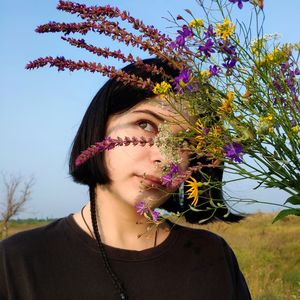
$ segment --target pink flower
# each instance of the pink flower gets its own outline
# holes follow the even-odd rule
[[[138,202],[135,206],[136,211],[139,215],[143,215],[143,214],[148,212],[149,210],[149,209],[146,204],[145,201],[142,201]]]

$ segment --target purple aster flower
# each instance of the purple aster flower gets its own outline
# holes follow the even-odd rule
[[[278,104],[279,103],[284,107],[286,107],[287,106],[286,101],[286,99],[282,97],[275,97],[273,101],[274,104]]]
[[[192,85],[188,85],[187,88],[188,88],[190,92],[195,92],[199,91],[199,83],[197,82],[193,82]]]
[[[191,71],[188,69],[184,69],[180,72],[179,76],[176,77],[175,76],[174,81],[179,84],[180,82],[181,81],[185,83],[188,83],[190,79]]]
[[[209,69],[211,76],[215,76],[218,75],[218,74],[220,71],[219,67],[215,65],[211,66],[209,66]]]
[[[293,71],[291,70],[289,74],[291,76],[289,77],[294,77],[298,75],[300,75],[300,71],[298,67]]]
[[[183,31],[178,30],[177,32],[182,36],[186,38],[187,37],[191,37],[193,36],[193,32],[191,28],[186,25],[183,25],[182,30]]]
[[[234,45],[230,44],[230,41],[227,39],[224,43],[223,40],[219,40],[218,43],[218,44],[220,48],[220,52],[224,53],[231,57],[231,56],[235,56],[237,55],[236,50]]]
[[[167,186],[167,187],[172,185],[172,179],[175,174],[179,173],[179,169],[178,165],[177,165],[173,163],[171,165],[170,171],[165,175],[161,177],[161,179],[162,185]]]
[[[172,177],[168,172],[168,174],[161,177],[161,181],[162,185],[168,187],[172,185]]]
[[[237,59],[238,58],[234,57],[231,59],[229,58],[221,65],[228,69],[232,69],[236,64],[237,63]]]
[[[226,144],[223,149],[225,156],[233,161],[240,163],[242,161],[241,157],[243,153],[243,149],[242,145],[235,143],[231,144]]]
[[[279,81],[281,80],[275,79],[277,80],[273,80],[273,84],[276,89],[280,92],[282,92],[284,89],[281,82]]]
[[[289,66],[289,63],[287,62],[283,62],[285,63],[281,63],[280,66],[282,72],[284,73],[288,70]]]
[[[175,43],[171,43],[171,45],[173,49],[177,47],[175,46],[183,47],[185,45],[186,39],[187,37],[191,37],[193,36],[193,32],[191,28],[190,29],[187,25],[183,25],[182,30],[179,30],[177,31],[179,34],[176,39]]]
[[[285,80],[286,85],[287,85],[290,89],[294,87],[294,82],[293,78],[289,78]]]
[[[142,201],[138,202],[135,206],[136,211],[139,215],[143,215],[143,214],[148,212],[149,211],[149,207],[148,209],[146,202],[145,204],[145,201]]]
[[[213,53],[215,52],[212,48],[214,44],[212,39],[210,38],[209,38],[204,45],[200,46],[199,45],[199,50],[204,53],[206,57],[210,57],[212,52]]]
[[[151,210],[147,205],[145,201],[141,201],[135,205],[136,212],[140,215],[148,214],[146,215],[151,218],[155,222],[157,222],[160,216],[161,216],[161,212],[160,211],[155,209],[156,210]]]
[[[185,44],[185,37],[181,35],[179,35],[178,37],[177,35],[176,42],[175,44],[180,47],[184,46]]]
[[[210,131],[210,128],[207,128],[207,127],[203,129],[203,133],[206,135],[208,135]]]
[[[174,174],[179,172],[179,168],[178,165],[177,165],[173,163],[171,164],[170,173]]]
[[[297,125],[297,124],[296,120],[292,117],[290,120],[292,128],[293,127]]]
[[[209,25],[206,32],[204,32],[205,39],[206,38],[214,37],[215,35],[213,28],[213,26],[211,25]]]
[[[176,41],[175,43],[174,41],[170,43],[170,45],[172,49],[176,49],[177,47]]]
[[[228,1],[234,4],[237,3],[240,10],[241,9],[243,8],[243,2],[247,2],[250,0],[230,0]]]
[[[189,69],[183,69],[178,76],[174,78],[175,87],[175,91],[181,91],[181,83],[188,84],[190,80],[191,72]],[[192,86],[188,85],[187,84],[187,88],[191,90],[192,88],[193,90]]]
[[[160,217],[160,212],[155,210],[153,211],[150,210],[151,216],[152,216],[152,220],[155,222],[157,222],[159,217]]]

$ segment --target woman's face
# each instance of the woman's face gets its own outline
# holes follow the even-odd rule
[[[168,188],[161,185],[160,178],[163,174],[164,168],[169,166],[172,162],[164,156],[156,145],[150,146],[147,143],[144,147],[139,145],[120,146],[105,152],[104,157],[105,163],[112,183],[102,186],[107,189],[112,196],[133,206],[140,201],[145,201],[153,208],[159,206],[170,197],[170,192],[174,192],[177,187]],[[154,97],[138,104],[122,114],[114,115],[110,117],[107,124],[106,135],[115,138],[136,137],[155,138],[158,133],[158,126],[164,122],[167,122],[168,128],[174,135],[183,130],[188,129],[189,125],[185,119],[173,110],[167,102],[158,97]],[[188,166],[188,152],[178,150],[180,158],[179,171],[185,171]]]

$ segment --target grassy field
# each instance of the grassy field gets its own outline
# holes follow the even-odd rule
[[[48,224],[51,220],[46,220],[32,219],[28,219],[26,220],[14,220],[10,221],[9,226],[8,232],[8,236],[10,236],[18,232],[31,229]]]
[[[300,299],[300,217],[288,217],[274,224],[270,224],[275,215],[259,213],[248,217],[237,224],[215,223],[201,226],[222,236],[230,244],[237,256],[241,269],[245,276],[253,298],[255,300],[287,300]],[[32,228],[46,224],[46,221],[33,221],[28,223],[16,222],[12,223],[9,230],[10,235],[20,231]],[[197,228],[197,225],[192,226]]]
[[[289,217],[272,225],[273,214],[256,214],[249,217],[237,224],[215,223],[202,226],[222,236],[234,250],[238,259],[242,272],[243,272],[254,300],[283,300],[300,299],[300,217]]]

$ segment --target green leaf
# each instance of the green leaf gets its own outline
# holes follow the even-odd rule
[[[228,210],[226,214],[223,215],[224,218],[226,218],[230,215],[230,211]]]
[[[195,212],[199,212],[206,211],[206,209],[198,209],[190,205],[189,206],[190,210]]]
[[[293,215],[300,216],[300,209],[296,209],[296,208],[294,209],[287,209],[280,211],[274,219],[273,218],[272,224],[283,218],[288,216],[289,215]]]
[[[198,221],[198,224],[201,224],[211,219],[213,217],[211,216],[205,219],[202,219]]]
[[[216,205],[211,197],[209,199],[209,205],[210,203],[211,207],[216,208],[221,207],[218,205],[220,203],[217,203],[217,205]]]
[[[300,204],[300,194],[296,194],[298,195],[294,195],[288,198],[284,204],[289,203],[294,204],[292,205],[296,205]]]

